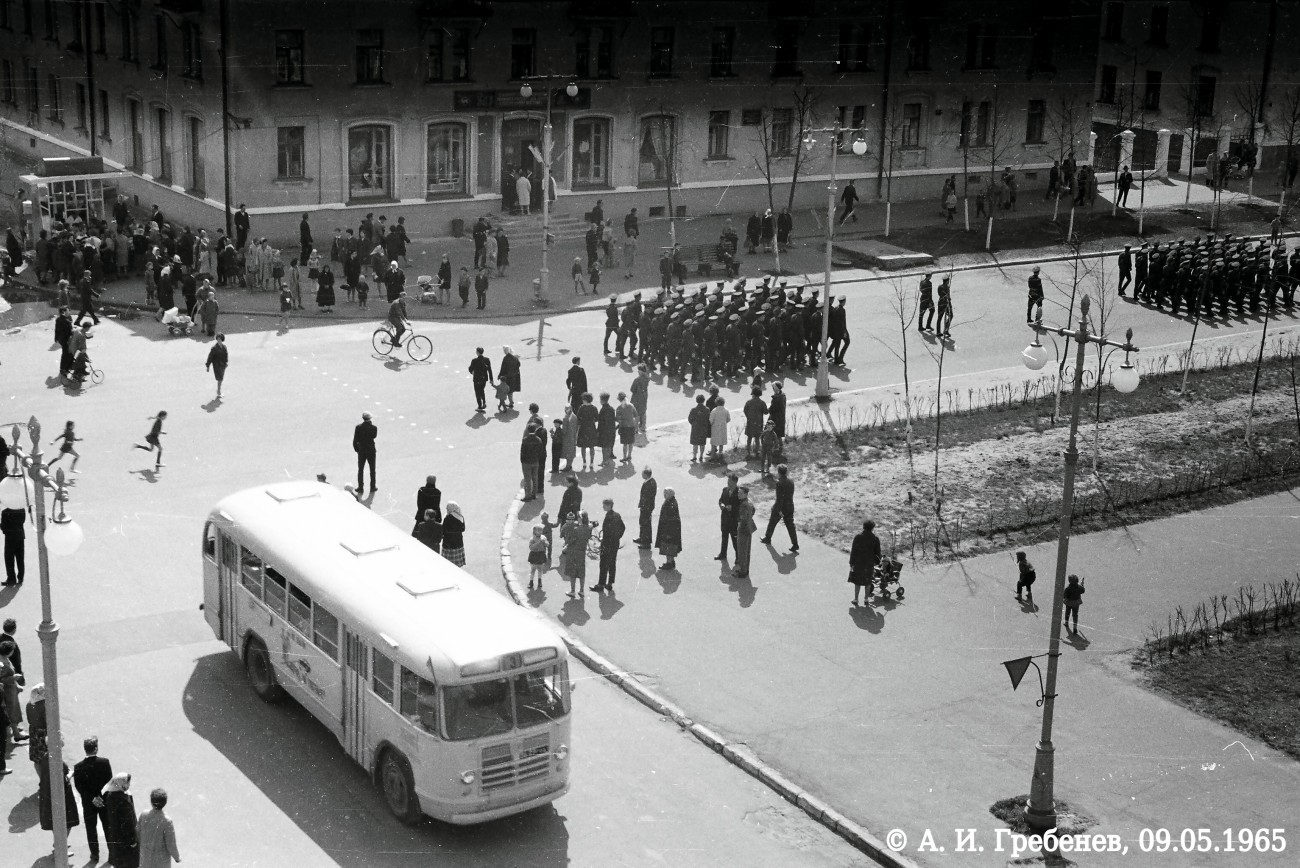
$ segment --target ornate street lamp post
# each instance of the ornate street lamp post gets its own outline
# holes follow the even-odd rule
[[[540,281],[536,300],[541,304],[549,304],[549,277],[548,256],[551,243],[549,223],[551,180],[551,164],[553,159],[552,116],[553,89],[548,83],[557,80],[569,81],[564,91],[570,99],[577,97],[579,89],[570,76],[548,74],[525,77],[519,93],[523,98],[530,99],[533,94],[532,81],[545,83],[546,103],[542,150],[539,156],[534,152],[542,166],[543,175],[542,188],[542,221],[543,237]]]

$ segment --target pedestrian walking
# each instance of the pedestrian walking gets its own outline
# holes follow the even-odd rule
[[[794,523],[794,495],[795,487],[793,481],[789,478],[787,464],[777,464],[777,477],[775,497],[766,532],[761,542],[766,545],[771,545],[773,532],[778,522],[783,522],[789,534],[792,553],[799,553],[798,539]]]
[[[1019,602],[1022,598],[1022,590],[1027,597],[1030,604],[1033,602],[1032,587],[1036,579],[1036,572],[1024,551],[1016,551],[1015,556],[1015,561],[1018,567],[1019,575],[1016,586],[1016,597]]]
[[[577,444],[580,451],[584,470],[591,470],[594,463],[595,448],[599,445],[599,429],[600,413],[593,403],[593,396],[589,393],[583,393],[577,412],[578,429],[577,434]]]
[[[103,825],[106,841],[110,841],[106,819],[103,815],[103,790],[114,778],[110,761],[98,755],[99,743],[97,736],[91,736],[82,741],[86,757],[75,765],[73,771],[73,784],[80,798],[90,856],[93,861],[98,862],[100,852],[97,827]]]
[[[433,509],[425,509],[421,519],[416,523],[411,535],[434,552],[440,552],[442,539],[442,525],[437,512]]]
[[[563,417],[557,425],[557,430],[562,432],[559,436],[563,457],[565,461],[565,467],[561,470],[566,473],[573,470],[573,463],[578,454],[577,439],[579,427],[576,412],[571,404],[566,404]]]
[[[856,190],[855,181],[851,180],[846,186],[842,192],[840,197],[840,201],[843,207],[839,218],[837,224],[841,225],[845,223],[848,218],[852,217],[853,221],[857,223],[856,207],[859,197]]]
[[[1125,290],[1132,281],[1132,277],[1133,257],[1131,251],[1131,245],[1125,244],[1123,250],[1118,256],[1118,294],[1121,298],[1125,296]],[[1137,287],[1135,287],[1134,292],[1136,298]]]
[[[521,363],[519,357],[514,353],[510,345],[502,346],[503,357],[498,367],[498,378],[505,381],[509,389],[509,395],[507,403],[510,409],[514,409],[514,394],[521,392]]]
[[[710,435],[711,457],[715,459],[723,459],[727,442],[728,432],[727,427],[731,418],[730,413],[725,406],[725,399],[719,396],[715,405],[709,413]]]
[[[520,445],[520,454],[521,470],[523,477],[523,501],[527,502],[535,499],[538,493],[537,478],[537,469],[543,459],[543,447],[533,428],[529,428],[525,432]]]
[[[638,537],[633,541],[640,549],[650,549],[652,542],[652,517],[657,494],[657,482],[654,478],[652,468],[646,467],[642,472],[643,481],[640,489],[638,502],[639,520],[639,528]]]
[[[664,497],[659,516],[655,545],[666,560],[661,569],[670,570],[675,569],[675,558],[682,550],[681,520],[678,502],[673,488],[667,486],[664,490]]]
[[[140,861],[137,818],[133,798],[129,792],[131,774],[119,773],[111,778],[103,790],[101,816],[108,853],[108,862],[115,868],[138,868]],[[92,860],[99,858],[92,853]]]
[[[62,440],[58,455],[48,463],[48,467],[52,469],[64,456],[69,454],[73,456],[71,472],[77,473],[76,465],[81,455],[76,450],[74,444],[84,439],[75,435],[75,424],[72,420],[68,420],[62,433],[49,442],[52,445]]]
[[[622,463],[630,463],[632,459],[632,451],[634,446],[639,423],[636,411],[632,405],[627,402],[627,393],[619,392],[617,397],[618,404],[614,411],[619,441],[622,448]]]
[[[464,536],[466,525],[463,512],[459,504],[454,501],[448,501],[445,518],[442,523],[442,557],[456,566],[464,567],[466,563],[465,557]]]
[[[688,412],[689,442],[692,448],[692,463],[705,461],[705,451],[711,431],[710,412],[706,405],[705,395],[701,394],[696,394],[696,405]]]
[[[927,272],[919,283],[918,294],[918,323],[917,327],[919,332],[924,332],[932,329],[935,309],[934,308],[932,274]]]
[[[164,814],[164,809],[168,802],[168,795],[164,789],[156,788],[150,794],[151,809],[141,814],[137,823],[138,846],[140,859],[139,868],[167,868],[173,862],[181,862],[172,820]]]
[[[1079,576],[1072,574],[1068,576],[1068,583],[1064,591],[1064,604],[1065,612],[1064,619],[1067,630],[1076,634],[1078,633],[1078,615],[1082,597],[1085,592],[1084,581]],[[1073,628],[1069,625],[1073,617]]]
[[[937,335],[946,338],[951,336],[950,330],[953,317],[951,294],[951,276],[944,276],[938,290],[938,297],[937,312],[939,323]]]
[[[205,367],[214,374],[217,386],[216,398],[221,399],[225,373],[229,363],[229,356],[224,334],[217,334],[208,354]]]
[[[720,495],[718,502],[720,513],[720,527],[721,539],[719,555],[715,556],[715,560],[726,561],[729,543],[732,548],[738,548],[737,535],[739,498],[738,477],[737,473],[728,473],[727,482]]]
[[[646,416],[648,397],[649,376],[648,367],[643,363],[639,363],[637,367],[637,373],[630,387],[632,405],[637,414],[638,430],[643,433],[646,431]]]
[[[581,295],[586,293],[587,289],[585,279],[585,272],[582,264],[581,257],[575,257],[571,270],[571,274],[573,281],[575,295]]]
[[[598,410],[598,440],[602,453],[602,467],[614,463],[614,448],[617,436],[618,421],[616,412],[610,402],[611,395],[607,392],[601,392],[600,397],[600,406]]]
[[[490,361],[486,358],[482,347],[476,347],[476,357],[469,364],[468,371],[471,376],[477,407],[477,412],[485,412],[487,407],[485,390],[487,385],[495,380]]]
[[[162,460],[163,450],[161,443],[161,437],[165,432],[162,427],[167,417],[167,411],[163,410],[153,417],[149,417],[154,421],[145,439],[147,445],[134,444],[134,448],[152,452],[156,450],[157,454],[155,469],[160,468],[164,465]]]
[[[1126,207],[1127,197],[1133,183],[1133,176],[1128,165],[1124,165],[1118,179],[1118,188],[1117,205],[1120,207]]]
[[[352,445],[357,457],[357,491],[359,496],[363,491],[363,471],[367,465],[370,473],[371,493],[376,492],[376,451],[377,427],[373,424],[370,412],[363,412],[362,417],[362,422],[355,426]]]
[[[876,567],[881,559],[881,544],[874,532],[875,522],[867,519],[862,526],[862,531],[856,535],[852,543],[849,561],[849,581],[854,587],[853,606],[859,605],[859,595],[865,588],[866,602],[870,601]]]
[[[606,310],[605,328],[603,342],[603,355],[610,355],[609,340],[611,336],[616,338],[616,344],[620,331],[621,318],[617,302],[617,295],[610,295]]]
[[[598,581],[593,590],[598,592],[607,590],[612,592],[615,582],[617,556],[626,527],[620,514],[614,510],[614,500],[606,497],[601,503],[605,512],[601,526],[600,555]]]
[[[1028,289],[1027,316],[1026,323],[1032,323],[1035,319],[1034,313],[1037,308],[1037,319],[1041,321],[1044,292],[1040,275],[1040,268],[1036,265],[1027,281]]]

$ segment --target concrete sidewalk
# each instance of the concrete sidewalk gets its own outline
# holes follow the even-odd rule
[[[926,865],[953,863],[916,847],[926,831],[951,851],[957,829],[974,829],[983,853],[962,854],[961,865],[1006,865],[1011,853],[997,851],[991,803],[1028,791],[1040,718],[1032,675],[1013,693],[1000,662],[1046,651],[1055,544],[1047,539],[1027,551],[1043,577],[1038,608],[1015,602],[1013,561],[1007,552],[944,565],[904,568],[905,598],[852,607],[845,554],[804,535],[794,555],[780,526],[771,547],[760,545],[771,497],[753,462],[732,462],[759,505],[750,579],[738,579],[717,559],[716,499],[726,477],[722,465],[691,465],[683,428],[656,431],[631,465],[581,475],[585,506],[595,517],[602,497],[613,497],[634,537],[640,467],[652,465],[660,486],[677,489],[686,541],[675,571],[659,570],[663,558],[625,543],[615,593],[567,599],[568,583],[552,571],[528,602],[730,743],[742,744],[799,787],[818,796],[880,838],[897,828],[911,841],[901,852]],[[1122,651],[1141,645],[1149,624],[1170,612],[1244,583],[1270,581],[1296,572],[1296,552],[1278,550],[1275,540],[1291,537],[1295,498],[1289,493],[1074,539],[1070,568],[1088,578],[1081,636],[1064,646],[1055,736],[1058,795],[1099,820],[1096,832],[1119,835],[1136,855],[1142,828],[1213,829],[1282,828],[1300,812],[1300,763],[1145,690],[1127,676]],[[514,565],[526,571],[526,539],[539,512],[558,506],[560,477],[554,477],[542,500],[524,504],[508,550]],[[1291,855],[1220,853],[1196,865],[1290,865]],[[1118,853],[1074,857],[1086,865],[1133,864]],[[588,587],[595,583],[596,563],[588,561]],[[795,504],[817,495],[804,489]]]

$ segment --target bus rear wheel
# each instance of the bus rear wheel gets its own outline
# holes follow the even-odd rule
[[[245,669],[251,685],[259,697],[266,702],[271,703],[279,701],[284,693],[277,683],[270,657],[265,645],[260,639],[252,638],[248,643],[245,653]]]
[[[403,824],[414,825],[423,818],[415,792],[412,774],[405,758],[399,753],[390,749],[384,753],[380,765],[378,781],[385,803],[392,814]]]

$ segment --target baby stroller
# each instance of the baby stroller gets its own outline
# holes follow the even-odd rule
[[[438,293],[438,288],[435,277],[428,275],[419,275],[417,279],[417,284],[419,289],[418,296],[420,302],[426,304],[441,304]]]
[[[891,597],[890,585],[896,585],[894,593],[899,600],[903,599],[905,590],[900,581],[901,570],[903,566],[901,561],[890,559],[884,559],[877,564],[875,570],[875,585],[878,589],[881,596],[887,599]]]
[[[192,335],[194,328],[194,323],[191,317],[180,313],[177,307],[173,307],[162,313],[161,322],[167,326],[170,334],[174,336],[179,335]]]

